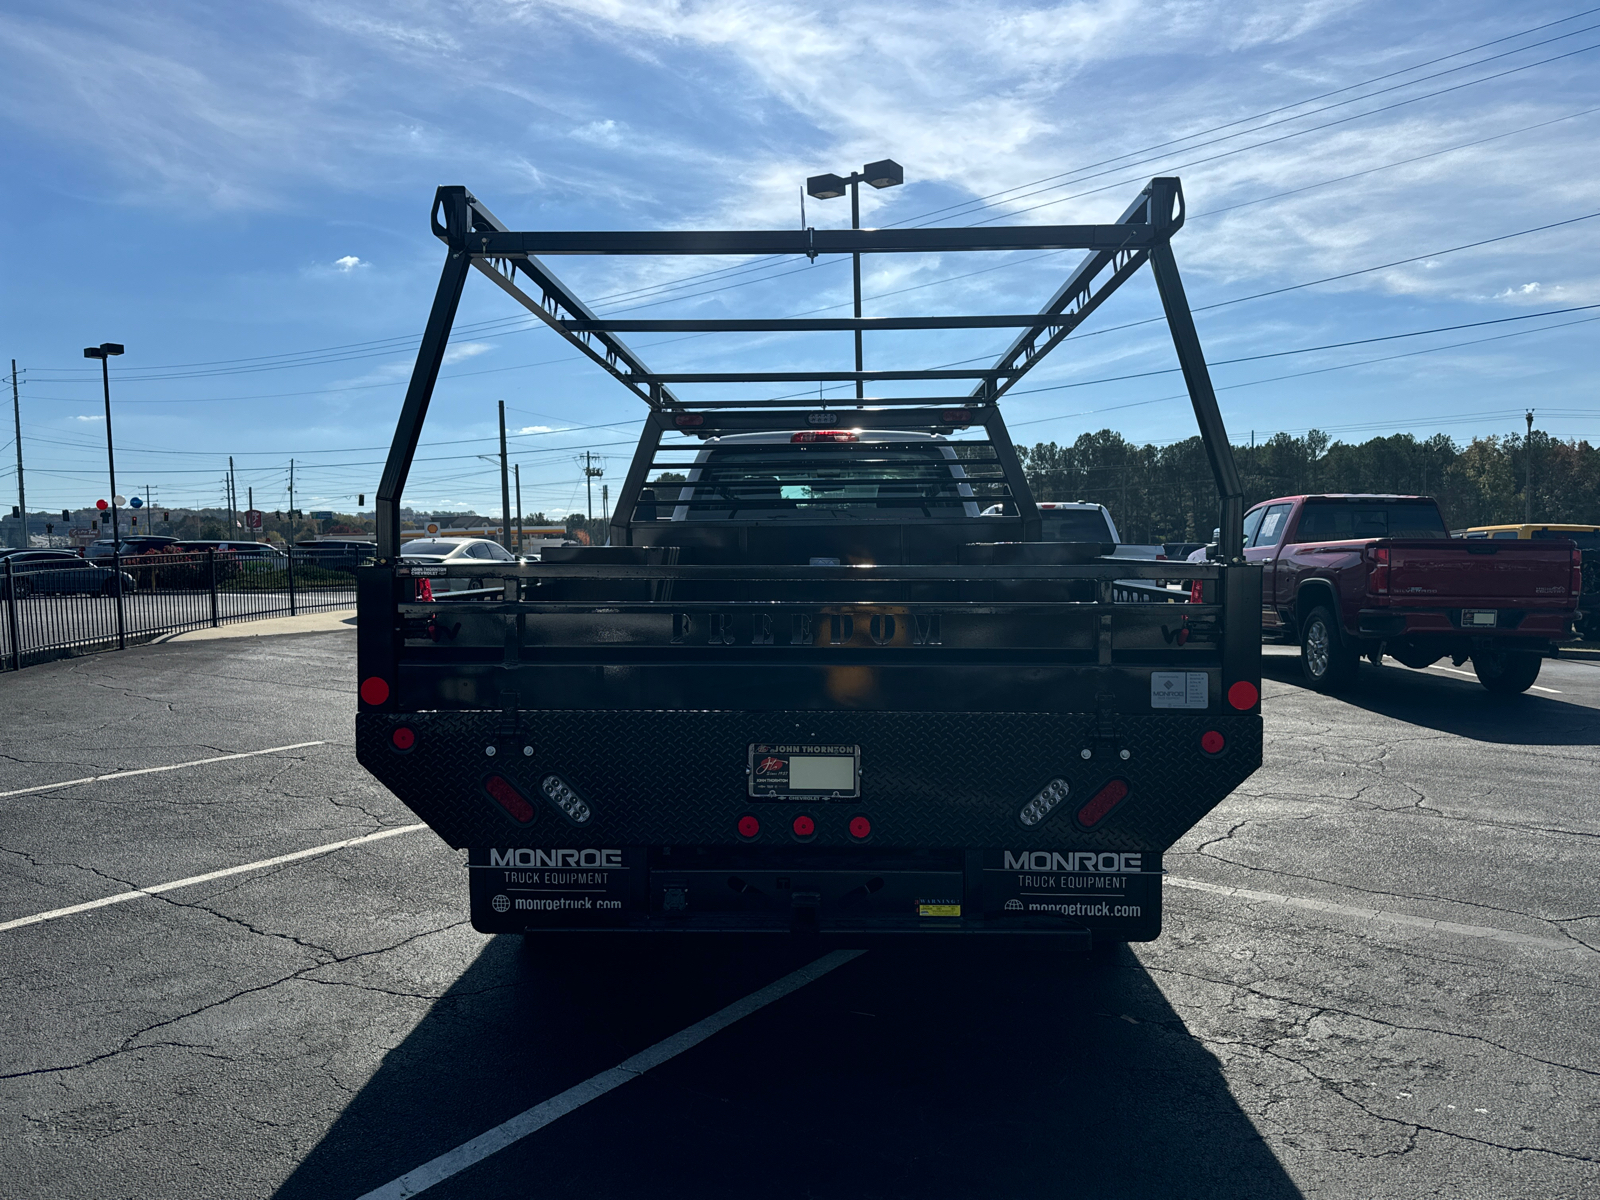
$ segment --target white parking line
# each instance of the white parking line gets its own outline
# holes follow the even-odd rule
[[[415,1195],[455,1175],[577,1109],[705,1041],[709,1037],[865,953],[861,950],[839,950],[828,954],[589,1079],[537,1105],[365,1195],[359,1200],[398,1200]]]
[[[168,765],[121,771],[54,783],[0,792],[0,798],[4,798],[77,786],[86,784],[162,772],[322,745],[326,743],[324,739],[246,752],[235,753]]]
[[[1230,898],[1282,905],[1327,914],[1381,922],[1415,928],[1427,932],[1454,934],[1549,950],[1568,951],[1583,949],[1582,944],[1574,941],[1548,938],[1490,927],[1463,924],[1374,909],[1215,884],[1168,875],[1164,880],[1167,885],[1226,896]]]
[[[271,858],[105,897],[0,923],[0,932],[35,924],[111,905],[124,903],[137,899],[244,873],[263,869],[428,828],[419,823],[377,831],[371,834],[314,847]]]
[[[1435,666],[1428,668],[1448,672],[1460,676],[1473,679],[1477,678],[1475,672],[1470,672],[1451,667]],[[1530,690],[1545,692],[1555,694],[1563,694],[1560,690],[1538,685],[1530,685]]]

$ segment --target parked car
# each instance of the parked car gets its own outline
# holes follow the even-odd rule
[[[250,541],[237,541],[189,540],[174,543],[176,547],[186,551],[204,551],[211,548],[236,560],[245,559],[261,559],[281,565],[288,555],[270,543]]]
[[[14,550],[0,553],[0,559],[10,563],[12,583],[9,588],[1,581],[7,599],[35,594],[60,594],[69,593],[115,595],[117,572],[111,568],[87,561],[69,550]],[[123,590],[130,593],[136,588],[134,577],[124,570],[121,574]]]
[[[1385,655],[1418,670],[1448,656],[1458,665],[1470,658],[1481,683],[1493,693],[1524,692],[1538,678],[1542,657],[1569,635],[1578,597],[1579,551],[1569,540],[1462,540],[1451,537],[1435,500],[1420,496],[1349,494],[1280,497],[1255,506],[1244,516],[1245,558],[1263,566],[1262,632],[1280,631],[1300,641],[1303,672],[1311,687],[1331,692],[1353,680],[1363,655],[1375,662]]]
[[[177,537],[159,535],[124,537],[117,543],[116,550],[124,557],[153,552],[162,552],[179,544]],[[84,551],[84,558],[93,561],[113,558],[113,539],[107,538],[92,542]]]
[[[432,538],[414,540],[401,546],[400,562],[410,565],[434,565],[456,567],[478,563],[515,563],[517,557],[494,541],[480,538]],[[430,590],[434,593],[449,591],[471,591],[484,588],[482,578],[459,577],[431,579]]]
[[[296,544],[295,553],[299,561],[333,570],[350,570],[369,563],[375,558],[376,546],[374,540],[349,538],[319,538],[305,540]]]

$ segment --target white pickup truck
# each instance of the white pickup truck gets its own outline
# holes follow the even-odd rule
[[[1115,545],[1114,557],[1140,559],[1166,559],[1164,546],[1159,544],[1148,545],[1123,542],[1109,510],[1103,505],[1085,502],[1041,502],[1036,503],[1042,518],[1042,541],[1054,541],[1111,543]],[[982,516],[1002,516],[1003,505],[993,505],[983,511]]]

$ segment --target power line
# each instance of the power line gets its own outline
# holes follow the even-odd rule
[[[1006,197],[1005,203],[1042,193],[1023,190],[1072,176],[1079,177],[1076,182],[1096,176],[1082,174],[1097,167],[1120,162],[1268,117],[1355,89],[1386,80],[1468,53],[1533,33],[1589,15],[1600,8],[1590,8],[1568,17],[1539,25],[1458,51],[1311,97],[1151,146],[1009,188],[976,200],[963,202],[891,223],[891,227],[916,221],[960,208],[978,211],[985,207],[995,207],[999,198]],[[161,379],[210,377],[216,375],[257,373],[261,371],[320,365],[380,356],[414,345],[417,339],[407,334],[393,337],[350,343],[310,350],[235,359],[211,360],[194,363],[157,365],[120,376],[124,382],[140,382]],[[1303,113],[1185,147],[1190,151],[1290,121],[1301,119],[1405,87],[1411,86],[1570,37],[1600,26],[1596,25],[1568,31],[1553,38],[1516,48],[1424,77],[1407,81],[1307,113]],[[1508,71],[1467,82],[1333,122],[1236,149],[1198,162],[1207,162],[1327,128],[1331,125],[1387,111],[1402,104],[1412,103],[1551,62],[1596,48],[1589,46],[1576,51],[1516,67]],[[665,289],[676,289],[693,280],[749,272],[764,262],[784,260],[787,256],[769,256],[765,259],[735,267],[683,277],[677,281],[603,295],[593,301],[598,306],[605,306],[606,301],[657,293]],[[456,334],[494,336],[537,328],[537,323],[520,316],[476,323],[458,328]],[[91,373],[79,369],[41,368],[40,370],[63,377],[59,381],[82,379],[86,383]],[[1084,192],[1004,214],[1010,216],[1076,198],[1091,192]],[[200,369],[208,367],[228,367],[232,369],[211,371]],[[701,292],[683,299],[692,299],[712,292]],[[1104,190],[1108,187],[1123,186],[1121,182],[1093,190]],[[174,372],[166,375],[152,374],[158,371]],[[1182,166],[1199,165],[1193,161]],[[1069,183],[1043,189],[1051,190]],[[624,311],[646,305],[634,305]],[[516,329],[504,328],[515,323]],[[977,224],[988,223],[998,217]]]
[[[1513,322],[1600,308],[1599,303],[1486,320],[1324,344],[1225,359],[1208,360],[1208,367],[1225,366],[1361,345],[1372,344],[1444,332],[1492,326]],[[1180,372],[1181,368],[1173,367],[1137,373],[1023,389],[1012,389],[1009,395],[1035,394],[1111,382],[1119,382]]]
[[[1395,354],[1214,387],[1217,393],[1328,373],[1454,349],[1484,345],[1509,338],[1527,336],[1576,325],[1600,321],[1600,317],[1587,317],[1574,321],[1448,344]],[[1007,423],[1008,429],[1168,402],[1190,399],[1189,393],[1185,392],[1172,395],[1072,413]],[[1559,410],[1570,415],[1600,410]],[[1558,410],[1544,409],[1552,414]]]
[[[1146,154],[1240,125],[1259,120],[1357,88],[1380,82],[1445,61],[1598,12],[1600,8],[1589,8],[1573,15],[1539,25],[1340,88],[1194,133],[1010,187],[983,197],[946,206],[888,223],[889,228],[912,223],[974,205],[990,208],[990,203],[1020,191],[1124,160]],[[594,304],[636,298],[701,279],[745,273],[764,263],[784,261],[787,256],[768,256],[736,267],[697,273],[668,282],[594,297]],[[1572,36],[1585,30],[1575,30],[1561,36]],[[1423,80],[1411,80],[1409,86]]]

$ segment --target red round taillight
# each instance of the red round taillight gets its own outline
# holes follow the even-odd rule
[[[744,815],[737,821],[737,829],[740,836],[747,839],[754,839],[760,832],[760,821],[754,815]]]
[[[809,838],[815,834],[815,823],[812,817],[803,814],[793,818],[792,829],[795,836],[801,838]]]
[[[858,815],[851,819],[848,826],[849,832],[852,837],[861,840],[865,839],[870,836],[872,827],[870,821],[866,816]]]
[[[375,706],[383,704],[389,698],[390,688],[386,680],[375,676],[365,680],[360,684],[359,693],[361,700],[369,705]]]
[[[1201,748],[1207,755],[1216,755],[1221,753],[1226,744],[1223,736],[1219,731],[1212,730],[1204,733],[1201,739]]]
[[[1255,684],[1242,680],[1233,684],[1228,690],[1227,695],[1229,703],[1237,710],[1247,710],[1255,707],[1259,699],[1259,691]]]
[[[392,744],[397,750],[408,751],[414,746],[416,739],[414,731],[406,727],[399,727],[392,732]]]

